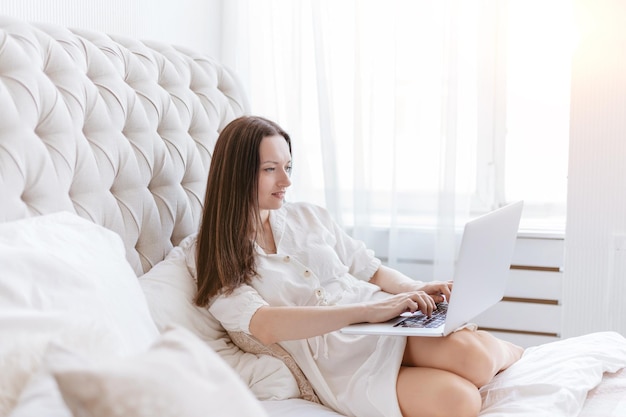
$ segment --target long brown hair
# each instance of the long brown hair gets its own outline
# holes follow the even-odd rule
[[[228,294],[239,286],[250,281],[256,275],[253,236],[260,219],[258,204],[258,178],[260,167],[260,142],[267,136],[282,135],[287,142],[291,154],[291,141],[289,135],[275,123],[262,117],[252,116],[244,116],[230,122],[222,131],[215,145],[208,176],[202,220],[197,239],[196,265],[197,269],[197,291],[194,302],[199,306],[206,306],[211,298],[223,289]]]

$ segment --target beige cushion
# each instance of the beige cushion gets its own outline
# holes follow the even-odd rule
[[[291,355],[278,344],[273,344],[269,346],[264,345],[251,335],[243,332],[227,332],[233,342],[243,350],[243,351],[256,354],[267,355],[280,359],[288,368],[292,373],[297,382],[301,398],[316,403],[321,403],[310,383]]]

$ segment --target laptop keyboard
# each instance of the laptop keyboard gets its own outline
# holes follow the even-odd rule
[[[448,303],[439,303],[434,311],[430,317],[422,314],[417,315],[409,317],[395,324],[394,327],[424,328],[432,328],[437,327],[444,323],[446,316],[447,311]]]

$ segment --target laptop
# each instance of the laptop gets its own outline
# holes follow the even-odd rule
[[[468,323],[474,318],[501,300],[504,296],[524,201],[518,201],[473,219],[465,225],[453,279],[453,287],[450,300],[437,306],[442,316],[440,324],[433,327],[423,327],[419,324],[415,327],[406,323],[406,319],[422,321],[429,319],[420,312],[407,313],[384,323],[358,323],[342,328],[341,333],[352,334],[419,336],[428,336],[437,337],[446,336]]]

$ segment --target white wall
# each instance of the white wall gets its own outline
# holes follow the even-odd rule
[[[96,30],[111,34],[123,35],[146,40],[155,40],[185,46],[220,59],[221,0],[0,0],[0,14],[19,18],[27,21],[53,23],[71,27]]]
[[[626,25],[626,3],[621,0],[588,1],[576,0],[576,9],[580,22],[580,39],[573,61],[568,189],[563,318],[563,337],[601,330],[617,330],[626,336],[626,310],[623,306],[626,301]]]

